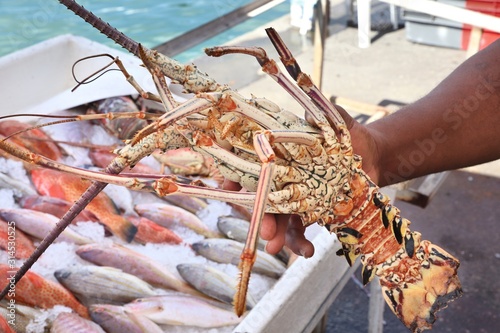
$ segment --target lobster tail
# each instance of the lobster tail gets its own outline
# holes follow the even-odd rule
[[[436,319],[436,312],[447,307],[448,303],[461,296],[462,292],[457,275],[457,270],[459,266],[459,261],[451,255],[439,247],[426,240],[420,242],[420,233],[412,232],[415,243],[415,253],[411,257],[404,251],[400,251],[392,258],[381,265],[379,275],[384,297],[391,309],[410,330],[417,333],[431,328]]]
[[[364,205],[356,204],[357,210],[349,212],[352,218],[342,220],[343,216],[338,216],[334,223],[326,226],[335,233],[343,246],[336,254],[345,256],[350,266],[359,255],[363,264],[362,277],[364,286],[378,275],[386,302],[397,317],[413,332],[420,332],[431,328],[436,319],[436,312],[446,307],[449,303],[462,294],[460,283],[457,276],[459,261],[446,251],[426,240],[421,240],[421,234],[409,229],[410,221],[401,217],[399,209],[390,204],[389,197],[380,192],[368,179],[363,185],[362,177],[352,182],[352,188],[359,192],[357,197],[367,198]]]

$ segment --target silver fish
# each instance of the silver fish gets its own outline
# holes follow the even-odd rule
[[[158,333],[163,331],[155,324],[149,320],[146,324],[146,319],[136,316],[131,317],[129,315],[124,307],[120,306],[105,304],[97,304],[89,306],[89,309],[92,320],[99,324],[108,333]],[[136,322],[139,320],[139,324]]]
[[[220,231],[227,237],[236,241],[244,243],[246,240],[250,223],[245,220],[229,216],[220,216],[218,219],[217,226]],[[257,244],[257,248],[264,251],[267,242],[259,238]]]
[[[219,232],[211,230],[195,215],[181,208],[166,204],[158,203],[146,203],[144,204],[139,204],[135,206],[135,210],[141,215],[157,223],[158,224],[168,228],[175,224],[184,226],[208,238],[218,238],[223,236]]]
[[[217,224],[218,228],[227,238],[235,240],[242,243],[245,243],[249,228],[249,222],[243,219],[238,218],[230,216],[219,216]],[[289,254],[283,249],[279,252],[275,256],[279,259],[285,263],[287,263],[289,259]],[[260,250],[265,251],[265,247],[268,242],[260,238],[258,239],[257,248]]]
[[[177,206],[186,210],[194,214],[196,214],[198,211],[207,207],[207,203],[202,199],[197,198],[188,196],[183,194],[172,194],[161,198],[173,205]]]
[[[58,270],[53,273],[58,281],[67,288],[86,305],[99,303],[118,304],[123,304],[138,298],[156,295],[156,294],[150,285],[137,277],[112,267],[84,266]]]
[[[14,221],[17,229],[18,228],[28,234],[37,238],[42,239],[52,231],[60,219],[50,214],[28,209],[0,209],[0,217],[7,221]],[[92,240],[79,234],[68,227],[61,234],[55,241],[64,241],[81,245],[93,243]]]
[[[244,247],[244,244],[230,239],[208,239],[192,244],[192,246],[194,251],[210,260],[221,263],[228,263],[238,265],[240,261],[240,257]],[[252,270],[257,273],[260,273],[271,277],[278,278],[285,272],[286,268],[283,263],[269,254],[259,250],[257,250],[257,258]]]
[[[50,333],[106,333],[100,326],[93,322],[89,320],[85,319],[81,317],[75,313],[71,312],[63,312],[58,314],[55,320],[51,323]]]
[[[156,287],[171,289],[178,291],[195,295],[201,296],[199,292],[194,289],[181,279],[153,260],[137,252],[122,246],[114,244],[110,245],[98,244],[91,244],[78,247],[76,252],[81,258],[101,266],[108,266],[117,268],[127,273],[134,275]]]
[[[172,294],[139,299],[124,306],[128,311],[145,316],[158,324],[179,325],[183,325],[210,328],[219,327],[238,324],[243,319],[237,317],[233,310],[222,303],[199,298],[188,295],[178,294]]]
[[[126,309],[125,311],[130,319],[141,329],[145,332],[150,333],[163,333],[164,331],[154,322],[150,319],[142,315],[136,314],[132,312],[131,312]]]
[[[195,288],[206,295],[230,305],[232,304],[234,296],[236,292],[237,280],[223,272],[205,264],[182,264],[177,265],[177,269],[182,277]],[[248,292],[246,304],[248,309],[254,308],[256,302],[252,295]]]

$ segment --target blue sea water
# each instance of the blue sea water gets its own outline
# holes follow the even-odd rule
[[[80,0],[79,3],[121,31],[150,48],[165,42],[181,34],[229,12],[251,2],[251,0],[140,0]],[[105,37],[55,0],[0,0],[0,56],[4,55],[40,42],[49,38],[68,33],[83,36],[110,46],[119,48],[110,40]],[[177,56],[176,59],[183,62],[189,61],[201,55],[204,47],[222,44],[238,36],[270,21],[288,13],[290,4],[286,1],[272,9],[230,29],[223,33]]]

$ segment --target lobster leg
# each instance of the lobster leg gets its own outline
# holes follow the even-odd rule
[[[342,151],[346,156],[352,156],[353,154],[350,135],[345,122],[339,112],[335,107],[317,87],[312,81],[309,75],[306,74],[301,71],[300,67],[290,51],[274,28],[267,28],[266,32],[278,53],[281,60],[288,72],[297,83],[300,88],[310,97],[313,102],[327,117],[333,124],[339,134]]]
[[[299,65],[288,48],[274,28],[267,28],[266,32],[278,53],[282,62],[290,75],[298,84],[300,88],[304,91],[319,108],[326,113],[329,118],[333,121],[336,128],[339,129],[339,126],[346,126],[345,122],[333,105],[314,84],[309,76],[302,72]]]
[[[323,124],[327,125],[327,121],[318,108],[310,99],[306,97],[289,78],[282,73],[274,60],[268,58],[265,50],[259,47],[222,46],[210,48],[205,49],[206,54],[210,56],[217,57],[229,54],[245,54],[255,57],[261,66],[263,71],[270,76],[292,96],[306,111],[306,116],[310,116],[314,119],[314,123],[318,125]],[[324,130],[327,128],[320,127]]]
[[[259,184],[256,193],[251,222],[243,252],[241,256],[239,267],[241,273],[234,299],[234,306],[237,315],[241,317],[246,307],[246,298],[251,271],[256,258],[256,252],[259,233],[263,218],[267,201],[271,186],[275,156],[271,146],[269,142],[270,138],[271,132],[268,131],[254,135],[254,143],[256,152],[262,162],[262,166],[259,177]]]
[[[359,166],[360,159],[354,156],[352,148],[350,135],[345,122],[338,111],[314,85],[309,76],[303,73],[288,49],[274,29],[271,28],[266,30],[271,40],[275,46],[285,66],[291,73],[292,77],[297,80],[298,87],[283,75],[274,61],[268,58],[266,53],[262,48],[254,47],[235,47],[231,46],[221,47],[217,47],[205,50],[208,55],[213,56],[220,56],[233,53],[240,53],[254,56],[262,67],[262,70],[268,74],[302,105],[306,111],[306,118],[322,130],[324,138],[324,146],[328,155],[333,156],[338,156],[340,152],[343,157],[341,162],[346,170]],[[341,185],[339,188],[344,193],[339,193],[339,202],[349,198],[349,194],[351,191],[350,185],[351,181],[349,173],[345,172],[341,172],[344,176],[339,179]],[[329,123],[328,118],[332,121],[337,130],[336,134]],[[305,218],[304,223],[310,223]],[[337,132],[340,139],[340,143],[337,137]]]

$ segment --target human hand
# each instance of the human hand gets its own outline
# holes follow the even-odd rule
[[[380,158],[375,137],[378,134],[367,126],[360,123],[350,116],[343,108],[338,105],[334,105],[344,120],[351,135],[351,141],[353,148],[354,154],[360,155],[362,158],[362,168],[374,183],[379,184],[379,158]]]
[[[305,232],[306,228],[303,224],[299,215],[279,214],[265,214],[263,220],[260,233],[262,239],[267,240],[266,251],[271,254],[276,254],[285,246],[298,255],[308,258],[314,256],[314,245],[305,236]]]
[[[264,215],[260,231],[260,237],[268,242],[266,246],[266,252],[273,254],[277,254],[285,245],[292,251],[297,254],[307,258],[312,256],[314,253],[314,247],[312,243],[306,239],[304,234],[306,229],[298,215],[282,214],[270,214],[266,213]],[[241,190],[241,186],[239,184],[226,180],[224,180],[223,189],[235,191]]]

